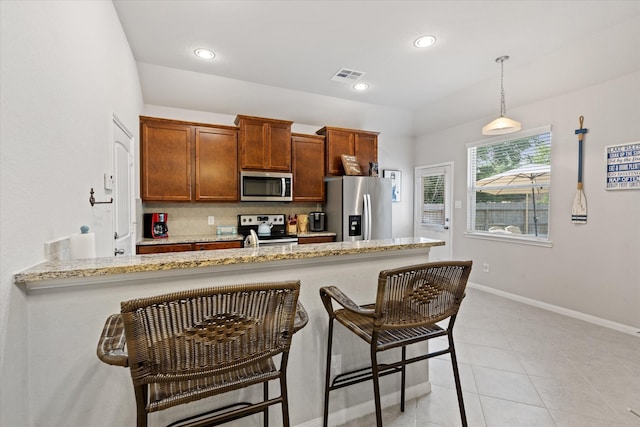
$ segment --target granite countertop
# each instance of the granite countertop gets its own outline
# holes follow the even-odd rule
[[[356,254],[362,254],[425,248],[444,245],[443,241],[424,238],[403,238],[350,242],[321,243],[301,245],[280,245],[234,249],[213,250],[97,258],[71,261],[58,261],[44,262],[14,275],[14,283],[18,284],[57,280],[65,280],[123,274],[186,269],[193,269],[238,264],[259,263],[282,260],[290,260]]]
[[[142,246],[154,245],[171,244],[194,243],[224,242],[227,241],[243,241],[245,237],[239,234],[224,234],[220,235],[214,234],[208,234],[204,235],[190,235],[170,236],[166,238],[150,239],[145,238],[137,242],[137,245]],[[299,237],[313,237],[334,236],[337,234],[330,232],[305,232],[296,234]]]

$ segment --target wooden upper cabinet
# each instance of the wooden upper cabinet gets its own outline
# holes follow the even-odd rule
[[[235,120],[235,124],[239,127],[239,152],[240,166],[241,170],[291,171],[291,126],[293,122],[280,120],[238,115]]]
[[[363,175],[369,175],[369,162],[377,162],[378,157],[377,152],[377,146],[378,132],[365,131],[359,130],[330,127],[324,127],[315,133],[326,136],[326,149],[327,153],[325,166],[327,175],[345,175],[341,157],[342,154],[355,155],[361,168]]]
[[[378,146],[377,142],[378,138],[377,133],[374,134],[370,133],[356,132],[354,138],[355,154],[363,174],[363,175],[368,176],[370,171],[370,167],[369,162],[378,162]]]
[[[237,130],[232,127],[195,127],[195,201],[204,201],[238,202],[238,172],[237,163],[238,155]]]
[[[148,120],[141,117],[141,196],[144,201],[191,201],[191,190],[192,126],[173,123],[161,120]]]
[[[324,165],[325,161],[325,138],[322,136],[297,134],[293,133],[291,138],[292,150],[293,195],[293,202],[325,202],[325,185],[324,181],[325,171]]]
[[[170,201],[174,202],[207,201],[234,202],[238,201],[238,151],[237,128],[232,126],[209,125],[146,117],[141,117],[141,192],[143,201]]]

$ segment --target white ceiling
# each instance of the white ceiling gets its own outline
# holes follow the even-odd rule
[[[512,57],[505,64],[505,86],[507,109],[622,75],[640,69],[640,1],[330,1],[168,1],[115,0],[114,4],[139,67],[145,103],[230,114],[247,112],[225,110],[239,105],[224,98],[190,96],[188,90],[181,95],[180,86],[189,87],[195,81],[208,78],[229,83],[229,79],[417,112],[439,110],[440,116],[461,114],[467,107],[469,119],[496,116],[499,112],[499,84],[500,68],[494,59],[504,54]],[[350,85],[329,80],[342,67],[366,72],[362,80],[371,86],[364,94],[353,91]],[[414,38],[429,33],[438,37],[435,47],[419,50],[413,47]],[[214,61],[203,61],[192,54],[197,47],[210,47],[217,55]],[[421,130],[430,130],[443,125],[440,119]],[[465,103],[465,92],[477,98]],[[274,101],[271,106],[276,111],[278,102]],[[163,76],[171,72],[171,81]]]

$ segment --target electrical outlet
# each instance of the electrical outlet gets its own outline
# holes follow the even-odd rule
[[[213,216],[208,216],[208,225],[214,225],[215,223],[215,217]]]
[[[483,266],[483,270],[485,273],[489,273],[489,265],[488,263],[484,263]]]
[[[332,375],[336,375],[340,374],[342,369],[341,366],[341,354],[336,354],[338,355],[332,355],[331,360],[331,369]]]

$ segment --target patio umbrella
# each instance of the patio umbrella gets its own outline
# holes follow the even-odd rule
[[[476,188],[480,191],[495,195],[516,194],[532,194],[532,200],[534,216],[534,225],[535,235],[538,236],[537,227],[537,217],[535,199],[535,191],[537,186],[539,192],[547,192],[550,179],[550,165],[529,164],[524,166],[506,171],[480,180],[476,182]]]

